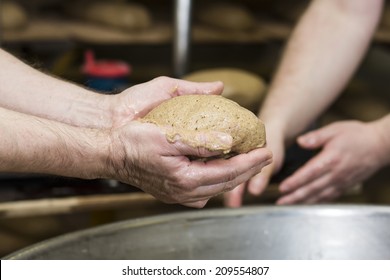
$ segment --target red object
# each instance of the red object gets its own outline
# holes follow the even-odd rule
[[[85,53],[85,63],[83,67],[83,73],[89,76],[104,78],[117,78],[124,77],[129,75],[131,71],[131,67],[126,63],[121,61],[113,60],[95,60],[93,52],[90,50]]]

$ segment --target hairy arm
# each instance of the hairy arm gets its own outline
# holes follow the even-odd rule
[[[212,156],[217,153],[188,146],[178,140],[173,143],[168,142],[163,131],[154,125],[131,121],[114,129],[106,130],[77,127],[5,109],[0,107],[0,172],[17,172],[40,173],[89,179],[100,178],[112,178],[138,187],[166,203],[179,203],[194,207],[203,207],[211,197],[228,190],[247,180],[260,171],[262,167],[270,163],[271,157],[270,152],[266,149],[257,149],[247,154],[239,155],[227,160],[212,160],[206,163],[189,160],[185,155],[204,156]],[[219,135],[220,146],[232,145],[232,139],[227,135]],[[209,134],[198,134],[199,138],[207,141]]]
[[[0,108],[0,172],[14,172],[41,173],[90,179],[104,177],[102,172],[107,168],[107,162],[109,143],[108,138],[105,132],[92,129],[75,127],[69,125]]]
[[[383,0],[368,1],[364,0],[315,0],[311,4],[295,29],[287,46],[279,68],[272,83],[268,97],[260,111],[260,115],[264,122],[277,125],[286,140],[292,140],[300,133],[333,102],[349,80],[359,64],[366,51],[380,16]]]
[[[226,194],[225,205],[232,207],[237,207],[241,205],[243,192],[247,186],[249,192],[258,196],[266,187],[272,175],[280,169],[283,163],[285,145],[290,143],[301,133],[335,100],[355,71],[367,49],[380,16],[383,0],[313,0],[291,35],[280,64],[272,82],[268,95],[260,110],[259,115],[266,125],[267,129],[267,145],[273,153],[273,163],[268,166],[246,183]]]
[[[223,89],[222,83],[195,83],[164,77],[157,78],[149,82],[132,87],[120,94],[106,97],[104,102],[108,109],[101,110],[99,101],[93,101],[97,96],[78,87],[53,79],[34,70],[3,53],[5,57],[11,61],[11,70],[18,78],[8,75],[5,70],[0,73],[0,98],[3,102],[0,106],[0,172],[16,172],[41,173],[90,179],[95,178],[111,178],[140,188],[166,203],[179,203],[193,207],[203,207],[211,197],[231,189],[252,177],[271,161],[271,153],[266,149],[259,149],[225,160],[220,159],[203,162],[190,161],[187,156],[212,157],[217,153],[189,146],[178,140],[173,143],[167,141],[164,130],[156,126],[135,121],[164,100],[183,94],[219,94]],[[215,132],[209,132],[194,135],[205,141],[211,137],[223,147],[232,145],[232,136]],[[110,121],[104,122],[106,110],[115,109],[108,113]],[[30,94],[36,99],[30,101],[25,97]],[[48,101],[51,106],[45,106]]]
[[[107,101],[107,96],[96,93],[76,85],[55,78],[40,72],[27,65],[13,56],[0,49],[0,59],[2,66],[0,69],[0,107],[20,112],[77,126],[90,127],[108,127],[112,126],[112,112]]]

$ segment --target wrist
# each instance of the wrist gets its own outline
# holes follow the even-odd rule
[[[87,128],[93,128],[104,129],[111,128],[113,124],[113,113],[111,107],[111,99],[113,96],[97,93],[87,91],[89,92],[86,94],[80,94],[81,98],[73,102],[69,110],[69,115],[65,118],[64,122],[74,126],[82,127]]]
[[[111,171],[111,142],[108,129],[95,129],[83,128],[85,137],[80,144],[80,145],[84,152],[80,153],[81,158],[80,161],[85,161],[84,165],[89,166],[86,173],[81,175],[86,179],[113,178],[113,174]]]
[[[264,123],[267,139],[276,139],[280,139],[283,143],[287,141],[286,132],[286,126],[284,122],[277,116],[259,114],[259,119]]]

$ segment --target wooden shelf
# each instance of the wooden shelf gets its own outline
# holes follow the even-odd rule
[[[1,38],[8,43],[54,41],[74,40],[80,42],[102,44],[163,44],[173,42],[173,28],[171,24],[167,22],[157,22],[149,29],[142,31],[134,32],[116,29],[99,25],[77,21],[51,20],[32,20],[28,26],[22,30],[5,30]],[[291,28],[287,25],[269,21],[259,21],[256,28],[247,32],[231,32],[208,27],[203,25],[194,24],[193,30],[192,43],[262,43],[269,40],[284,40],[289,34]]]
[[[87,43],[108,44],[122,44],[127,43],[138,44],[142,43],[151,44],[171,43],[172,35],[172,29],[167,23],[156,23],[152,28],[138,32],[133,32],[115,29],[94,24],[87,24],[83,22],[73,21],[43,20],[33,20],[25,29],[16,31],[6,30],[3,33],[2,39],[6,42],[10,43],[29,42],[56,41],[73,40]]]

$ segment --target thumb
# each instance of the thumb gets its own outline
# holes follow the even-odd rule
[[[249,180],[248,185],[248,192],[254,195],[259,195],[266,189],[273,174],[274,166],[274,164],[271,164],[271,165],[264,167],[261,172],[256,175]]]
[[[317,130],[315,130],[298,137],[297,141],[300,146],[307,149],[316,149],[321,147],[331,138],[333,134],[333,129],[328,126]]]
[[[201,158],[214,156],[229,153],[233,144],[233,140],[232,136],[226,133],[214,131],[206,132],[198,132],[182,130],[180,132],[166,131],[166,136],[169,142],[173,143],[176,149],[183,155],[201,157]]]
[[[172,98],[173,97],[179,95],[197,94],[212,95],[219,95],[222,93],[224,86],[222,82],[221,81],[209,82],[195,82],[183,80],[175,80],[176,84],[174,90],[175,91],[171,91]]]

